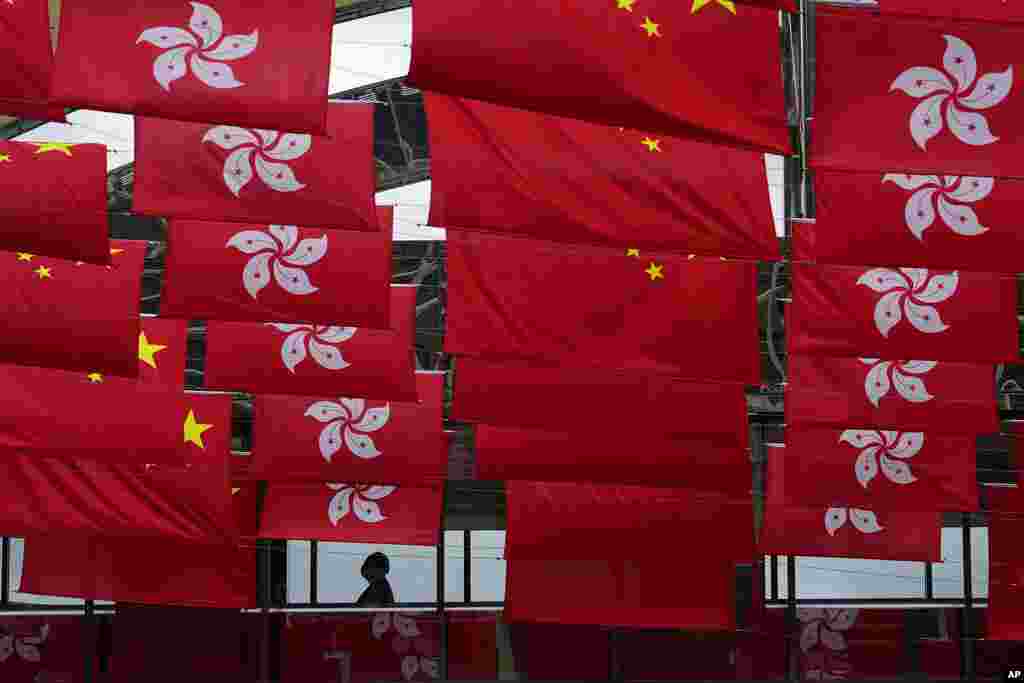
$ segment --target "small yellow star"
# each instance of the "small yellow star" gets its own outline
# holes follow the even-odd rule
[[[17,255],[18,261],[22,261],[29,262],[34,258],[33,254],[22,252],[18,252]]]
[[[192,443],[205,451],[205,446],[202,439],[202,434],[214,426],[211,424],[202,424],[197,422],[193,411],[190,409],[184,422],[184,443]]]
[[[645,271],[649,276],[652,281],[665,278],[662,271],[664,266],[651,262],[649,266]]]
[[[645,31],[649,37],[661,37],[661,35],[659,27],[660,25],[652,21],[650,17],[645,16],[645,20],[641,26]]]
[[[633,5],[635,2],[635,0],[616,0],[618,9],[621,9],[629,12],[633,12]]]
[[[103,384],[103,375],[97,372],[90,372],[87,376],[90,382],[94,384]]]
[[[735,15],[736,13],[735,3],[731,0],[693,0],[693,3],[691,13],[695,13],[714,2],[723,7]]]
[[[0,154],[0,162],[12,162],[10,155],[2,154]]]
[[[46,279],[52,277],[51,273],[51,269],[44,266],[41,266],[33,271],[38,275],[40,279]]]
[[[114,248],[110,249],[110,254],[113,255],[117,255],[122,253],[126,250],[122,249],[121,249]]]
[[[635,257],[640,258],[640,253],[639,249],[633,248],[629,248],[626,252],[626,257]]]
[[[233,496],[234,495],[235,495],[242,489],[238,488],[232,488],[231,492]]]
[[[653,139],[649,137],[645,137],[641,142],[645,146],[646,146],[649,152],[661,152],[660,143],[660,139]]]
[[[147,339],[145,332],[140,332],[139,339],[138,356],[140,360],[149,366],[155,369],[157,368],[155,357],[156,353],[167,348],[166,345],[151,344]]]
[[[75,146],[62,142],[33,142],[32,144],[39,148],[36,150],[36,154],[44,154],[47,152],[62,152],[71,157],[71,148]]]

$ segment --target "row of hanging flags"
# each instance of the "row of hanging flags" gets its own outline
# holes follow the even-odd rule
[[[452,417],[475,424],[478,475],[508,481],[508,617],[522,620],[717,629],[734,625],[732,567],[762,553],[938,561],[942,512],[978,509],[973,442],[999,427],[993,392],[994,365],[1018,359],[1016,234],[1004,225],[1015,215],[1021,146],[1011,134],[1021,101],[1012,83],[1022,11],[992,0],[970,4],[885,0],[875,9],[817,9],[817,83],[810,151],[817,220],[794,224],[785,447],[771,450],[763,534],[754,538],[745,386],[760,384],[756,261],[781,258],[766,187],[764,153],[791,154],[779,43],[779,10],[795,11],[791,0],[609,0],[603,4],[533,0],[527,6],[423,0],[416,5],[410,83],[424,90],[432,160],[431,224],[448,227],[445,350],[457,359]],[[9,327],[0,344],[6,390],[0,400],[0,449],[11,486],[0,514],[4,533],[28,536],[26,584],[41,593],[242,606],[251,599],[253,537],[435,544],[446,467],[441,426],[441,375],[414,371],[415,288],[390,286],[392,209],[374,205],[374,105],[326,101],[333,2],[309,0],[285,11],[228,0],[135,2],[113,8],[97,0],[63,1],[55,58],[50,49],[46,2],[13,0],[0,5],[0,57],[17,66],[0,73],[0,113],[61,122],[65,106],[135,114],[134,213],[169,218],[160,318],[139,318],[145,244],[109,240],[103,145],[0,142],[0,308]],[[243,472],[232,474],[229,391],[254,394],[253,451]],[[706,537],[716,536],[667,588],[657,547],[667,538]],[[204,381],[208,394],[184,392],[187,320],[205,320]],[[73,537],[82,570],[68,575],[64,547],[42,536],[56,530]],[[214,548],[172,580],[154,582],[197,544]]]

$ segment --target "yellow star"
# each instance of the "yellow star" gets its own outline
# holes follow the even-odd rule
[[[122,249],[119,249],[113,248],[111,249],[110,250],[110,254],[113,255],[117,255],[122,253],[126,250]]]
[[[660,139],[653,139],[649,137],[646,137],[640,142],[647,147],[649,152],[661,152],[660,143]]]
[[[197,422],[193,411],[190,409],[184,422],[184,443],[193,443],[205,451],[205,446],[202,439],[202,434],[214,426],[211,424],[202,424]]]
[[[659,28],[660,25],[652,21],[650,17],[645,17],[644,23],[640,25],[645,31],[649,37],[662,37]]]
[[[640,253],[639,249],[633,248],[629,248],[626,252],[626,257],[635,257],[640,258]]]
[[[44,266],[41,266],[33,271],[38,275],[40,279],[52,278],[51,269]]]
[[[87,375],[87,377],[91,383],[102,383],[104,380],[102,373],[91,373]]]
[[[617,8],[630,12],[634,11],[632,7],[636,0],[616,0],[617,4]]]
[[[693,3],[691,13],[695,13],[714,2],[723,7],[724,7],[733,14],[736,15],[735,3],[731,0],[693,0]]]
[[[19,252],[17,254],[18,261],[23,261],[30,262],[34,258],[34,254]]]
[[[72,156],[71,149],[74,145],[65,143],[31,143],[38,147],[36,154],[39,155],[51,151],[56,151],[61,152],[70,157]]]
[[[665,278],[662,271],[664,266],[651,262],[649,266],[645,271],[649,276],[652,281]]]
[[[139,339],[138,356],[141,361],[155,369],[157,368],[155,357],[156,353],[167,348],[166,345],[151,344],[146,337],[145,332],[140,332]]]
[[[10,155],[2,154],[0,154],[0,162],[12,162]]]

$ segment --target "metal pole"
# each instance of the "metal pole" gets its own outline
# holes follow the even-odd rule
[[[318,569],[319,549],[317,540],[311,540],[310,571],[310,579],[309,583],[310,587],[310,603],[315,605],[319,602],[318,597]]]
[[[93,600],[84,600],[83,627],[84,635],[82,644],[83,664],[83,683],[93,683],[95,677],[97,641],[96,634],[96,620],[94,604]]]
[[[975,670],[974,633],[972,615],[973,601],[974,603],[972,577],[973,575],[970,518],[968,513],[963,513],[961,522],[962,538],[962,556],[964,599],[964,606],[962,611],[961,642],[961,657],[964,679],[968,681],[976,680]]]
[[[796,559],[793,555],[786,556],[787,564],[787,578],[786,645],[787,669],[790,681],[800,681],[801,675],[798,658],[798,650],[795,646],[795,639],[799,631],[799,625],[797,620]]]
[[[472,587],[471,544],[471,531],[467,529],[463,531],[464,575],[463,573],[464,602],[468,603],[472,603],[472,595],[471,591]]]
[[[10,555],[10,539],[7,537],[2,537],[2,546],[0,546],[0,574],[3,578],[0,587],[0,604],[5,605],[9,604],[10,582],[10,563],[9,559]]]
[[[448,680],[448,627],[446,607],[446,572],[445,515],[448,495],[447,490],[447,481],[443,486],[440,525],[438,535],[437,552],[438,560],[436,577],[437,583],[437,609],[439,620],[440,639],[439,680]]]

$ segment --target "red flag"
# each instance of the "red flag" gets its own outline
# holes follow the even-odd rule
[[[794,224],[795,257],[824,263],[867,264],[882,266],[915,266],[1015,273],[1020,266],[1011,259],[1024,243],[1014,226],[1024,204],[1020,198],[1024,182],[999,178],[816,171],[817,222]]]
[[[1024,9],[1004,0],[973,0],[969,3],[964,3],[957,0],[880,0],[879,9],[882,13],[929,16],[965,20],[991,21],[1006,24],[1024,22]]]
[[[767,496],[759,540],[759,550],[765,554],[935,562],[941,561],[941,513],[918,511],[893,512],[841,507],[812,506],[800,507],[789,505],[783,493],[781,449],[772,449],[769,454]]]
[[[788,429],[786,450],[777,454],[783,461],[780,487],[788,504],[803,507],[817,506],[846,507],[876,512],[887,511],[969,511],[979,507],[975,466],[975,437],[891,431],[824,429]]]
[[[452,229],[524,235],[551,241],[769,259],[778,259],[779,251],[766,185],[765,164],[761,154],[493,105],[425,93],[432,153],[430,223]]]
[[[670,377],[584,369],[562,369],[557,367],[508,363],[498,364],[472,358],[459,358],[457,365],[452,417],[461,421],[569,432],[593,430],[595,416],[607,414],[610,405],[614,405],[616,420],[622,425],[643,425],[646,433],[663,437],[703,438],[745,446],[747,442],[747,411],[744,387],[738,384],[687,383]]]
[[[799,264],[793,266],[793,304],[790,319],[790,352],[811,355],[873,357],[888,359],[924,358],[937,361],[1012,362],[1018,359],[1017,285],[1015,276],[973,272],[930,271],[923,268],[876,268],[847,266],[818,266]]]
[[[376,183],[373,156],[373,105],[358,103],[332,104],[328,113],[328,137],[164,120],[138,117],[135,124],[136,159],[133,202],[134,212],[158,216],[249,223],[299,224],[308,227],[345,227],[350,230],[379,232],[374,202]]]
[[[25,0],[5,0],[0,6],[0,63],[7,65],[0,75],[0,114],[21,118],[65,122],[64,109],[49,103],[50,85],[54,62],[51,44],[48,3]]]
[[[893,361],[874,358],[825,358],[792,354],[788,357],[788,377],[785,406],[787,425],[821,425],[844,427],[851,424],[884,429],[917,429],[934,433],[995,433],[999,431],[998,413],[994,396],[994,368],[990,365],[915,360]]]
[[[107,148],[98,144],[28,143],[0,141],[0,249],[103,264],[111,263],[106,190]],[[3,8],[0,2],[0,37],[3,31]],[[0,108],[4,101],[0,94]],[[3,49],[0,38],[0,56]]]
[[[184,389],[188,334],[187,324],[186,320],[170,320],[148,316],[142,318],[138,352],[139,366],[138,382],[157,384],[180,390]],[[115,381],[120,378],[108,378]]]
[[[633,433],[624,443],[604,433],[583,430],[567,433],[476,425],[474,445],[478,480],[581,481],[659,486],[677,486],[700,490],[716,491],[739,497],[749,494],[751,487],[749,456],[744,448],[734,445],[722,445],[707,441],[661,439]]]
[[[987,489],[991,510],[989,529],[990,567],[988,621],[988,638],[994,640],[1024,641],[1024,600],[1020,591],[1024,585],[1024,552],[1020,544],[1021,535],[1024,530],[1024,491],[1020,487]]]
[[[248,475],[253,478],[278,481],[287,480],[323,481],[336,478],[398,483],[446,479],[447,459],[441,448],[443,373],[418,373],[415,380],[421,403],[391,403],[353,398],[316,399],[293,396],[258,396],[254,399],[253,418],[253,448]]]
[[[576,366],[596,365],[606,368],[755,384],[760,382],[756,263],[670,257],[633,250],[621,251],[563,246],[539,241],[453,233],[448,236],[448,312],[445,348],[449,353],[512,358],[534,357]]]
[[[346,483],[320,483],[316,484],[274,484],[268,487],[264,502],[259,537],[274,539],[311,539],[342,542],[433,546],[438,542],[441,514],[441,490],[437,488]]]
[[[260,322],[264,321],[329,323],[341,319],[357,325],[383,329],[388,327],[392,231],[386,228],[377,233],[303,228],[282,225],[258,226],[177,220],[170,222],[166,272],[161,299],[162,315],[192,319]],[[391,226],[393,208],[377,207],[381,226]]]
[[[282,13],[277,6],[234,0],[213,5],[166,0],[138,0],[113,6],[100,0],[67,0],[61,5],[60,44],[52,86],[54,100],[67,106],[166,118],[323,134],[329,73],[331,35],[335,8],[329,0],[302,2]]]
[[[419,88],[614,126],[624,126],[770,152],[786,152],[790,148],[781,75],[777,12],[709,3],[696,9],[691,3],[656,1],[635,6],[635,0],[595,5],[577,0],[568,3],[544,0],[513,6],[477,1],[457,4],[435,0],[421,3],[413,28],[413,49],[410,79]],[[475,39],[482,27],[500,27],[485,43]],[[740,51],[760,58],[738,62],[732,58]],[[545,78],[537,79],[535,64],[545,63]],[[530,49],[524,52],[521,35],[531,35]],[[671,88],[665,86],[666,73],[678,75]],[[592,106],[591,97],[601,92],[601,106]]]
[[[1024,99],[1013,94],[1013,72],[1021,70],[1020,44],[1024,31],[1014,27],[924,19],[902,19],[874,16],[861,12],[821,8],[816,22],[817,82],[811,161],[816,166],[853,170],[997,176],[1024,176],[1023,145],[1014,133],[1024,116]]]
[[[6,656],[3,665],[4,680],[13,683],[75,682],[80,681],[84,666],[83,653],[86,646],[84,623],[86,619],[76,616],[58,616],[41,612],[34,616],[22,615],[0,617],[0,643]],[[96,647],[90,643],[89,648]]]

